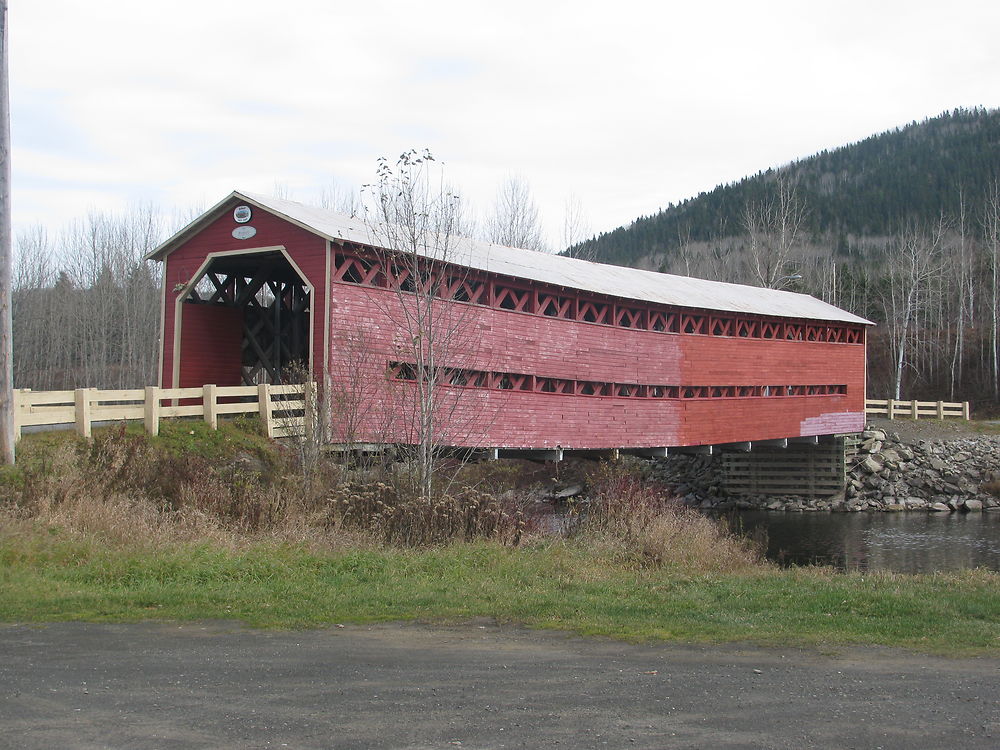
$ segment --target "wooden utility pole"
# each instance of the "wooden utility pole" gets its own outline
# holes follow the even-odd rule
[[[13,384],[12,327],[11,299],[12,281],[12,226],[10,192],[11,169],[10,164],[10,126],[8,68],[8,29],[7,0],[0,0],[0,454],[4,464],[14,464],[15,453]]]

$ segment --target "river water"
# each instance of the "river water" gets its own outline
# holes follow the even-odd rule
[[[1000,571],[1000,512],[944,513],[797,513],[739,512],[731,524],[749,532],[763,527],[767,533],[769,558],[785,565],[823,564],[844,570],[883,570],[904,573],[926,573],[980,567]]]

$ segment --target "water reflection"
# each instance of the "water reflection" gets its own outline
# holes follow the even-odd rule
[[[786,565],[821,564],[852,570],[885,570],[904,573],[923,573],[979,567],[1000,571],[1000,513],[853,513],[849,514],[740,512],[733,521],[749,533],[762,527],[767,531],[769,558]]]

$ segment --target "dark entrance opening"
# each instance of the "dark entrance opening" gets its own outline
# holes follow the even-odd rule
[[[184,300],[185,305],[213,306],[231,309],[232,342],[235,349],[236,326],[242,325],[239,348],[240,380],[245,385],[264,383],[276,384],[301,381],[304,375],[308,375],[310,334],[310,294],[306,284],[281,252],[215,257]],[[214,382],[222,383],[236,373],[219,373]],[[195,332],[184,330],[185,338]]]

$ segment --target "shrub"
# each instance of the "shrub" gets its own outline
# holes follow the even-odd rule
[[[490,539],[508,545],[518,545],[527,526],[523,509],[518,507],[512,494],[502,495],[488,494],[470,487],[456,487],[450,492],[427,498],[383,481],[371,483],[350,482],[337,487],[329,496],[328,525],[369,532],[385,543],[398,546],[422,546],[459,540]]]
[[[589,501],[575,535],[601,545],[623,560],[650,567],[676,567],[690,571],[713,572],[745,570],[760,565],[764,552],[758,543],[731,533],[720,523],[678,503],[663,485],[644,479],[638,466],[624,462],[603,465],[590,481]]]

